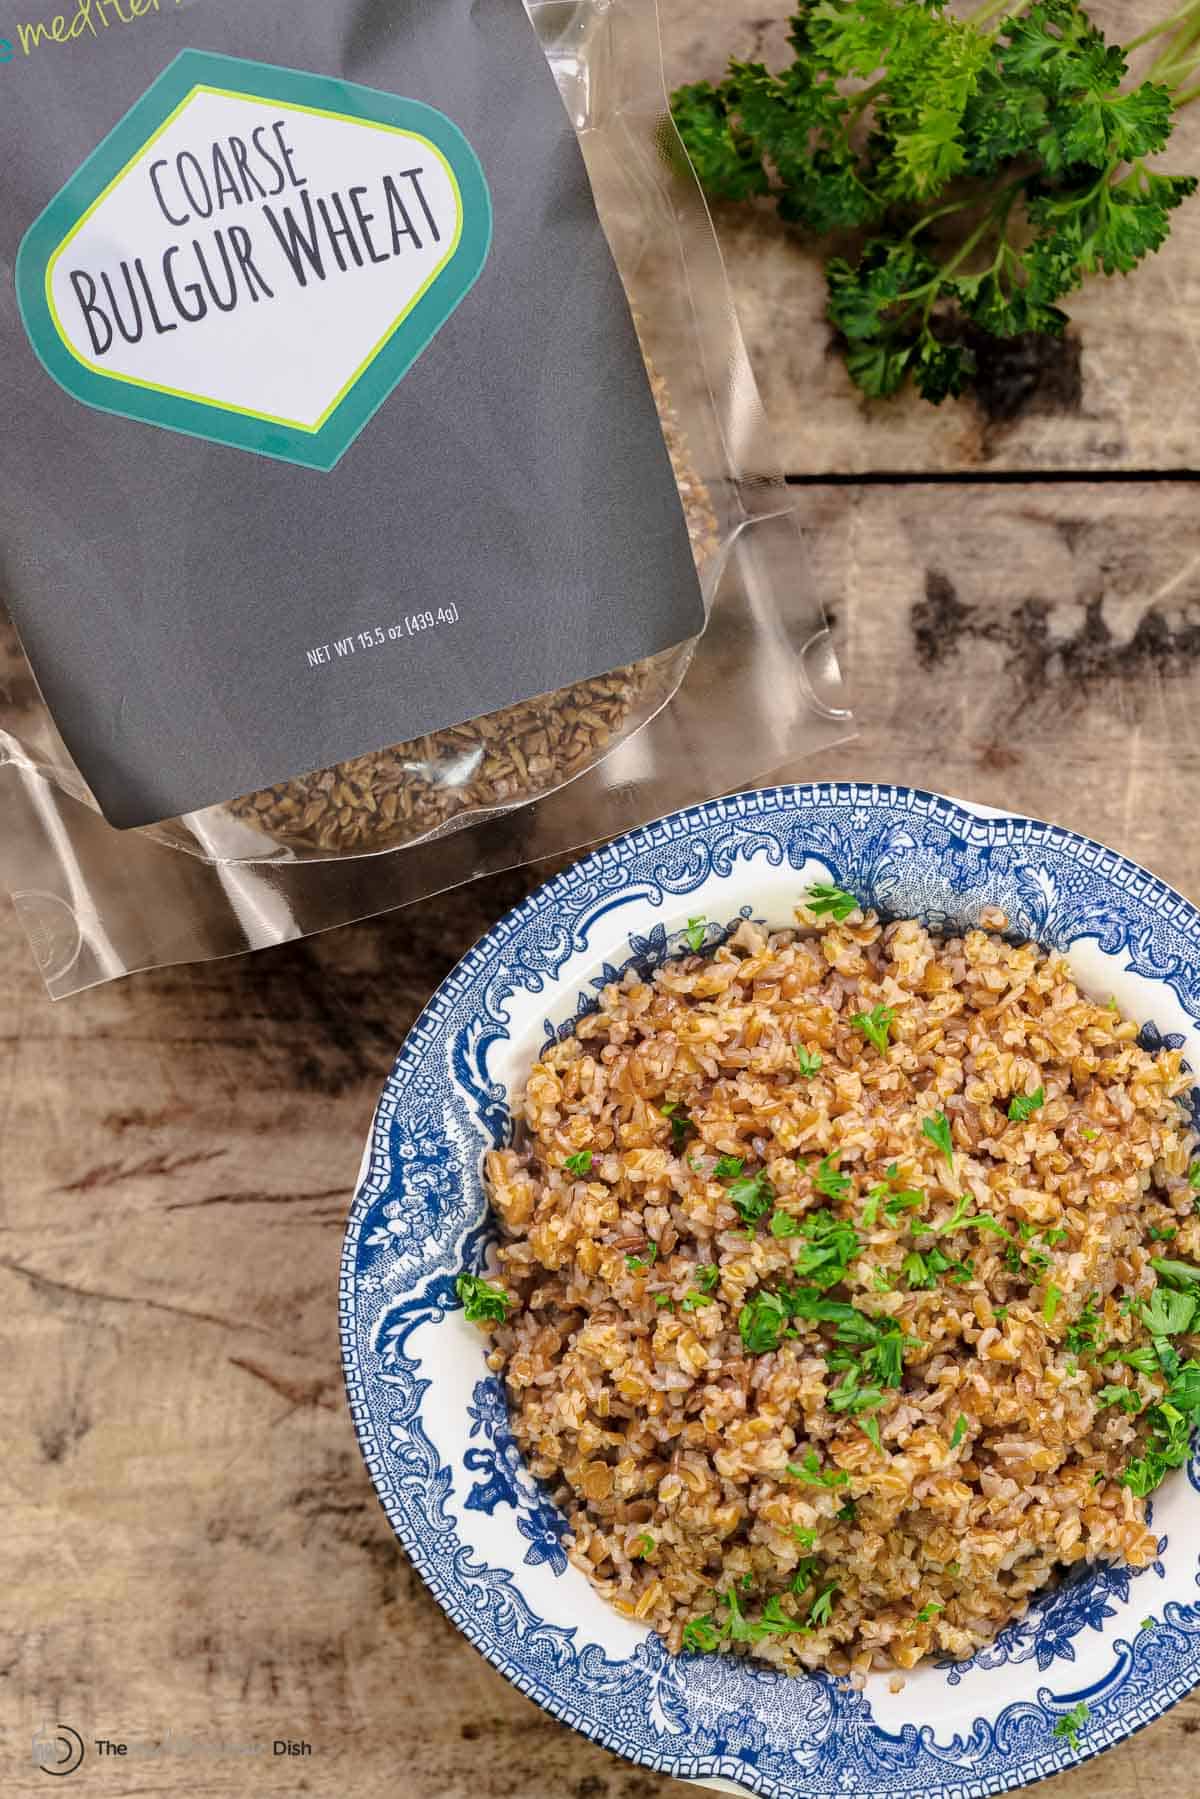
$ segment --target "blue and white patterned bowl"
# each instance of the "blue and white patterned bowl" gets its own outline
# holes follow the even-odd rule
[[[563,1521],[523,1469],[507,1426],[502,1388],[485,1366],[482,1336],[464,1320],[453,1290],[458,1271],[477,1266],[489,1227],[480,1177],[481,1152],[508,1137],[509,1100],[538,1051],[595,1003],[597,990],[630,962],[649,967],[680,951],[689,914],[732,926],[749,915],[783,926],[809,883],[830,878],[883,911],[940,924],[974,922],[985,904],[1001,904],[1018,932],[1068,952],[1081,981],[1200,1062],[1200,913],[1177,893],[1112,851],[1067,831],[902,787],[811,785],[754,792],[687,810],[627,835],[552,880],[487,933],[439,989],[404,1044],[381,1098],[344,1244],[340,1295],[342,1342],[350,1406],[368,1469],[398,1537],[439,1602],[482,1654],[549,1712],[622,1755],[673,1776],[780,1799],[971,1799],[1015,1789],[1083,1760],[1147,1724],[1200,1680],[1199,1455],[1154,1497],[1160,1559],[1142,1573],[1107,1567],[1063,1587],[966,1664],[923,1667],[896,1695],[880,1675],[861,1694],[825,1677],[789,1680],[738,1659],[669,1655],[657,1638],[609,1609],[566,1560]],[[1063,1720],[1082,1701],[1090,1712],[1075,1743]]]

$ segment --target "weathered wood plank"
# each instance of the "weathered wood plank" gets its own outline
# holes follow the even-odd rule
[[[341,1226],[364,1132],[389,1059],[433,983],[534,877],[513,874],[370,924],[244,960],[142,977],[48,1006],[11,918],[0,924],[1,1289],[9,1376],[0,1389],[7,1512],[0,1564],[9,1598],[0,1649],[8,1675],[6,1792],[42,1792],[23,1745],[45,1711],[91,1734],[233,1743],[307,1738],[312,1761],[231,1761],[159,1758],[121,1765],[121,1793],[238,1796],[248,1791],[451,1799],[665,1799],[679,1788],[622,1764],[551,1722],[491,1671],[444,1619],[396,1547],[363,1471],[343,1407],[332,1306]],[[904,779],[1055,817],[1137,855],[1188,892],[1200,892],[1200,848],[1184,824],[1199,753],[1194,739],[1200,619],[1180,580],[1200,554],[1200,530],[1186,490],[1148,489],[853,490],[804,496],[847,562],[847,601],[838,625],[860,705],[862,740],[788,771],[799,777]],[[1063,1799],[1191,1799],[1200,1700],[1192,1699],[1135,1741],[1059,1785]]]

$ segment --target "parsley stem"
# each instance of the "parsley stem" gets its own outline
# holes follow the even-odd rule
[[[910,242],[936,220],[949,215],[974,208],[977,203],[973,198],[953,202],[934,209],[920,217],[905,237],[905,242]]]
[[[1003,29],[1008,20],[1018,18],[1028,7],[1032,0],[986,0],[985,4],[967,17],[966,23],[976,28],[981,28],[998,14],[1002,15],[996,27],[997,32]]]
[[[1194,4],[1172,22],[1183,26],[1159,54],[1147,72],[1147,80],[1158,81],[1164,79],[1172,68],[1183,58],[1194,45],[1200,33],[1200,20]]]
[[[976,230],[970,234],[956,254],[942,266],[935,277],[923,287],[901,298],[912,301],[928,290],[928,297],[924,310],[924,321],[928,320],[944,283],[970,256],[984,238],[998,223],[1003,227],[1019,193],[1026,186],[1024,176],[1001,191]]]
[[[849,130],[862,116],[874,99],[884,92],[889,85],[890,77],[886,75],[881,77],[853,97],[853,103],[846,119],[846,129]]]
[[[1174,30],[1176,26],[1195,18],[1195,6],[1194,2],[1185,6],[1176,12],[1122,45],[1123,53],[1127,55],[1153,40]]]
[[[1200,60],[1200,52],[1194,44],[1190,51],[1180,60],[1173,59],[1162,68],[1159,79],[1170,89],[1177,88],[1187,76],[1194,72]],[[1199,29],[1196,36],[1200,36]]]

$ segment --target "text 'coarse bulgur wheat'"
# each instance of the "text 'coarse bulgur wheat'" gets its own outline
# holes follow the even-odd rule
[[[530,1072],[517,1147],[488,1153],[485,1182],[505,1236],[490,1279],[461,1277],[467,1312],[495,1336],[489,1366],[504,1375],[517,1442],[571,1520],[572,1558],[608,1600],[682,1650],[742,1650],[793,1671],[909,1668],[929,1654],[967,1657],[1073,1563],[1110,1557],[1143,1566],[1157,1555],[1144,1498],[1185,1456],[1200,1404],[1200,1364],[1185,1358],[1200,1296],[1196,1145],[1179,1051],[1139,1048],[1137,1025],[1080,993],[1063,956],[1002,939],[999,912],[961,937],[939,941],[913,920],[884,925],[840,889],[815,886],[792,931],[744,924],[726,941],[700,918],[688,922],[689,953],[642,978],[631,971]]]

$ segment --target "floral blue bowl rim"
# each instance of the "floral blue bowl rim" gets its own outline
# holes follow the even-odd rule
[[[1014,931],[1065,951],[1088,992],[1114,996],[1152,1044],[1166,1039],[1200,1062],[1200,915],[1188,900],[1118,853],[1066,829],[902,786],[837,782],[761,789],[692,807],[628,833],[554,877],[490,929],[441,985],[405,1040],[379,1101],[344,1239],[340,1276],[340,1333],[349,1404],[366,1466],[397,1536],[435,1597],[471,1642],[518,1687],[556,1717],[629,1759],[682,1780],[779,1799],[975,1799],[1016,1789],[1081,1762],[1151,1722],[1200,1680],[1200,1546],[1195,1529],[1200,1454],[1153,1499],[1160,1559],[1143,1571],[1103,1566],[1063,1585],[968,1662],[922,1667],[894,1694],[885,1675],[870,1676],[864,1693],[826,1676],[790,1680],[737,1658],[670,1655],[658,1639],[604,1604],[565,1558],[563,1519],[522,1467],[480,1333],[465,1322],[453,1288],[459,1270],[479,1264],[490,1230],[479,1172],[483,1151],[509,1136],[509,1100],[536,1054],[596,1003],[598,989],[624,966],[650,967],[683,949],[688,918],[703,915],[711,943],[746,916],[784,926],[809,882],[830,879],[889,915],[919,916],[937,928],[975,922],[983,905],[1002,905]]]

